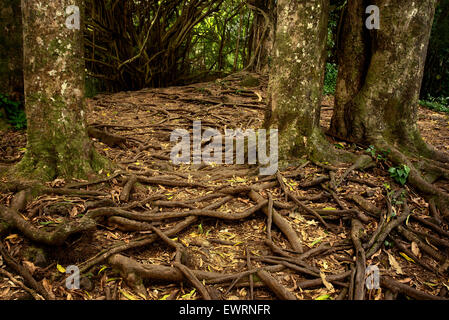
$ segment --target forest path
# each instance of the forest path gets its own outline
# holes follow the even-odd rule
[[[170,163],[170,134],[175,128],[191,131],[194,120],[201,120],[203,127],[214,127],[224,134],[224,129],[259,129],[262,124],[268,79],[254,75],[251,86],[243,86],[249,79],[248,74],[236,74],[224,79],[188,86],[100,95],[88,100],[88,120],[96,149],[118,165],[117,172],[100,172],[104,179],[95,183],[85,181],[69,182],[58,179],[49,184],[53,189],[98,191],[101,195],[47,193],[28,203],[21,211],[26,220],[40,228],[51,228],[62,224],[63,220],[74,221],[85,215],[99,215],[96,229],[79,237],[69,237],[61,247],[37,246],[19,233],[10,234],[2,240],[11,257],[25,266],[37,281],[58,299],[199,299],[207,297],[226,299],[336,299],[345,298],[347,291],[361,286],[360,279],[351,278],[351,266],[361,264],[360,256],[355,254],[359,237],[367,256],[365,265],[375,265],[380,269],[382,291],[368,291],[367,299],[387,299],[396,294],[422,299],[447,297],[448,225],[436,225],[429,215],[429,204],[406,185],[408,208],[413,216],[404,222],[402,203],[401,187],[388,176],[388,163],[380,159],[375,167],[364,171],[347,171],[347,166],[337,167],[312,163],[283,170],[279,176],[257,176],[257,167],[244,165],[187,165],[175,166]],[[447,115],[420,108],[419,125],[425,139],[441,150],[448,151],[449,128]],[[0,138],[0,159],[19,159],[27,141],[24,133],[10,131]],[[75,265],[85,272],[81,290],[66,290],[61,266]],[[25,297],[25,290],[0,273],[0,299]],[[326,126],[332,113],[332,97],[323,100],[322,125]],[[338,147],[366,155],[366,150],[341,142],[330,141]],[[351,220],[363,221],[364,235],[351,232]],[[15,192],[0,193],[0,203],[10,206]],[[147,280],[164,280],[140,285],[135,277]],[[247,269],[258,275],[249,281]],[[388,215],[385,219],[379,218],[379,213]],[[393,226],[401,218],[401,227]],[[391,199],[386,201],[387,192]]]

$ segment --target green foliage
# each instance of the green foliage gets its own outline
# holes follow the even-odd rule
[[[390,169],[388,170],[390,174],[390,177],[394,179],[394,180],[402,185],[404,185],[407,181],[410,172],[410,168],[406,165],[403,164],[397,167],[390,167]]]
[[[374,146],[372,145],[370,145],[366,150],[366,152],[370,154],[373,157],[377,156],[376,155],[376,150]]]
[[[27,125],[27,121],[25,112],[20,102],[13,101],[9,99],[9,97],[3,94],[0,94],[0,110],[4,108],[5,114],[5,120],[15,128],[15,129],[20,130],[25,129]],[[2,115],[0,113],[0,118]]]
[[[373,145],[371,145],[364,151],[370,154],[372,158],[379,161],[383,161],[387,160],[387,157],[390,152],[390,150],[380,150],[379,153]]]
[[[328,25],[327,44],[327,53],[328,57],[327,58],[331,61],[336,61],[335,54],[335,45],[336,47],[335,38],[336,32],[338,24],[338,16],[334,14],[331,14],[330,17]]]
[[[98,79],[91,77],[87,76],[85,80],[85,97],[87,98],[91,98],[98,94],[100,90],[101,81]]]
[[[329,17],[327,37],[327,61],[330,63],[337,63],[338,58],[337,57],[337,52],[338,32],[340,20],[347,2],[346,0],[331,0],[330,3],[331,4]]]
[[[337,77],[338,73],[338,66],[335,64],[331,63],[327,63],[326,66],[326,71],[324,83],[324,94],[326,95],[333,94],[335,93]]]
[[[226,73],[233,71],[235,62],[235,70],[241,70],[248,62],[247,53],[251,31],[249,27],[253,21],[254,13],[244,3],[239,0],[225,0],[219,11],[215,12],[204,19],[197,25],[193,29],[191,42],[192,46],[189,52],[189,62],[193,72],[212,71],[222,71]]]
[[[449,96],[447,97],[440,97],[436,98],[429,96],[424,100],[420,100],[420,104],[425,107],[427,108],[435,111],[449,113]]]

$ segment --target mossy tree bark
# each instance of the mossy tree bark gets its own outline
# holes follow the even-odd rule
[[[325,138],[319,126],[321,104],[325,70],[327,29],[329,9],[329,0],[323,0],[303,1],[282,0],[278,2],[278,13],[275,37],[272,68],[270,74],[269,87],[270,97],[265,126],[279,129],[279,154],[281,165],[296,161],[303,155],[308,156],[315,160],[331,161],[336,154]]]
[[[62,0],[44,1],[22,0],[22,6],[24,45],[24,73],[26,110],[28,125],[28,140],[26,154],[17,167],[19,173],[39,179],[50,180],[56,177],[85,177],[99,167],[102,161],[96,153],[87,134],[86,127],[84,93],[84,72],[82,18],[84,8],[82,0]],[[66,8],[71,5],[75,5],[80,8],[81,18],[81,29],[69,29],[66,25]]]
[[[417,2],[412,0],[396,1],[377,0],[372,2],[380,8],[381,25],[379,30],[368,31],[365,27],[365,7],[361,1],[348,1],[348,12],[342,34],[342,50],[340,56],[340,66],[336,94],[336,111],[332,121],[331,132],[354,141],[366,141],[375,136],[387,136],[406,140],[414,145],[420,141],[416,123],[418,99],[422,81],[425,61],[435,7],[435,0],[429,0]]]
[[[348,12],[345,18],[341,42],[343,47],[339,56],[339,76],[337,82],[335,111],[331,122],[330,133],[337,137],[353,142],[375,146],[377,150],[390,151],[389,158],[396,164],[406,164],[411,168],[409,182],[438,203],[443,214],[448,215],[449,195],[430,184],[440,177],[449,178],[449,156],[436,150],[422,139],[417,124],[418,101],[421,88],[428,45],[435,11],[436,0],[415,1],[411,0],[378,0],[370,2],[380,8],[380,29],[367,31],[364,25],[366,16],[363,2],[353,0],[348,2]]]
[[[364,26],[365,7],[361,1],[349,1],[343,13],[343,22],[338,35],[338,40],[337,57],[339,64],[338,76],[336,86],[335,102],[336,106],[331,122],[330,130],[333,135],[341,138],[348,139],[349,135],[346,122],[351,126],[350,114],[345,113],[346,109],[340,106],[346,106],[350,100],[361,90],[368,66],[370,53],[368,44],[366,42],[368,30]]]

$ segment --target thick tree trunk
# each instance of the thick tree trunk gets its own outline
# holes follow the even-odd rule
[[[418,100],[421,86],[426,55],[435,7],[435,0],[416,1],[410,0],[383,0],[371,1],[380,8],[380,29],[367,32],[365,25],[365,6],[359,1],[351,0],[348,4],[348,11],[342,34],[342,51],[338,58],[340,66],[336,94],[336,105],[330,132],[339,137],[356,142],[368,142],[376,138],[383,137],[391,141],[400,141],[409,148],[413,147],[415,151],[423,150],[422,141],[416,124]]]
[[[361,88],[367,71],[370,54],[367,43],[368,32],[364,25],[365,7],[361,1],[349,1],[343,13],[343,22],[341,28],[338,33],[338,40],[337,57],[339,64],[338,76],[336,86],[335,103],[337,107],[335,108],[331,123],[330,130],[333,136],[348,139],[349,134],[347,128],[346,121],[350,122],[349,115],[345,113],[345,108],[340,106],[346,106]]]
[[[100,165],[100,159],[94,151],[86,130],[84,91],[84,72],[82,20],[80,29],[69,29],[66,25],[66,8],[73,4],[79,7],[82,16],[84,7],[82,0],[60,0],[46,1],[22,0],[22,8],[24,31],[24,73],[26,109],[28,124],[28,141],[26,154],[17,168],[20,173],[40,179],[49,180],[58,176],[65,177],[84,177]]]
[[[332,121],[330,132],[338,137],[354,142],[374,146],[379,151],[387,151],[389,159],[396,165],[406,165],[410,168],[409,183],[423,193],[428,200],[433,199],[444,217],[449,217],[449,195],[431,184],[439,178],[449,179],[449,156],[436,150],[422,139],[417,124],[418,101],[421,87],[428,46],[437,0],[416,1],[412,0],[381,0],[371,1],[380,8],[380,29],[362,33],[359,29],[367,15],[360,15],[365,9],[360,1],[353,0],[348,3],[348,14],[343,34],[343,50],[339,60],[340,72],[337,84],[335,112]]]
[[[318,0],[302,2],[287,0],[279,0],[278,5],[278,13],[273,56],[273,61],[269,84],[270,98],[268,110],[266,117],[266,126],[279,129],[279,156],[281,161],[290,161],[303,155],[307,155],[320,160],[330,157],[329,145],[325,139],[319,127],[321,103],[325,69],[327,27],[329,8],[329,0]]]

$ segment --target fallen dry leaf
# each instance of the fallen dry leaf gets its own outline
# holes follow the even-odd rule
[[[393,255],[388,252],[386,252],[389,258],[389,262],[390,264],[394,269],[396,273],[401,275],[404,274],[399,264],[395,258],[394,259]]]
[[[421,253],[417,244],[418,243],[412,242],[411,245],[411,250],[413,254],[419,258],[421,258]]]
[[[22,262],[23,264],[31,274],[32,276],[37,268],[32,262],[28,261],[26,261],[26,260]]]
[[[333,285],[326,280],[326,277],[324,273],[322,272],[320,272],[320,276],[323,282],[323,283],[327,289],[331,292],[334,292],[335,291]]]

